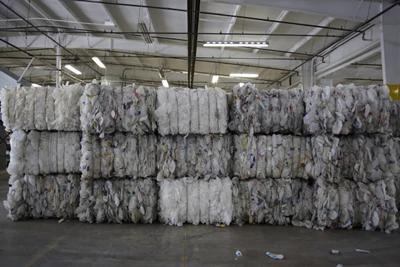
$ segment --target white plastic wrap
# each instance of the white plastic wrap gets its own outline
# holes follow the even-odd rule
[[[159,218],[160,222],[171,225],[181,226],[186,222],[187,218],[187,208],[188,202],[187,195],[186,180],[184,177],[183,179],[171,180],[166,180],[166,179],[159,181]]]
[[[47,91],[46,104],[46,118],[47,130],[51,130],[55,129],[54,124],[54,122],[56,118],[56,113],[59,115],[59,108],[56,112],[55,106],[57,102],[53,96],[53,94],[56,89],[52,87],[48,87]],[[79,109],[79,103],[77,103],[78,113],[74,115],[74,119],[77,120],[78,124],[76,130],[75,128],[76,131],[80,130],[79,117],[80,116]],[[79,95],[78,94],[78,99],[81,97],[82,93],[81,91]],[[71,107],[72,110],[75,107]],[[28,99],[28,94],[27,97]],[[65,112],[65,107],[64,110]]]
[[[16,93],[15,104],[15,118],[14,129],[23,129],[24,127],[24,121],[25,117],[24,108],[25,104],[26,88],[24,87],[19,87],[21,88],[17,88],[15,92]]]
[[[24,151],[25,157],[25,172],[26,174],[39,175],[39,150],[40,136],[40,132],[34,131],[32,131],[27,134],[26,139],[26,145],[24,146],[25,152]]]
[[[327,182],[324,178],[320,178],[316,180],[314,191],[314,197],[313,195],[314,203],[314,208],[313,221],[315,221],[314,228],[318,230],[324,230],[325,227],[330,227],[334,228],[337,227],[339,219],[339,211],[340,207],[338,190],[336,184]]]
[[[314,212],[313,197],[313,188],[309,185],[308,181],[303,181],[296,179],[292,179],[292,198],[293,210],[292,224],[296,226],[301,226],[309,228],[312,228],[313,224],[311,220]]]
[[[52,133],[46,132],[42,132],[40,136],[39,155],[39,165],[40,173],[42,174],[46,174],[50,173],[50,158],[51,156],[49,155],[50,149],[50,134]]]
[[[140,170],[139,177],[148,177],[155,176],[156,174],[156,163],[157,165],[156,151],[157,139],[155,135],[142,135],[138,137],[139,151],[139,156],[140,162],[139,167],[140,165]]]
[[[167,90],[168,100],[168,104],[170,105],[169,116],[169,121],[170,133],[171,135],[175,135],[179,133],[178,112],[179,114],[178,107],[177,96],[178,94],[175,87]]]
[[[24,110],[24,115],[25,119],[24,124],[25,129],[29,130],[33,130],[35,129],[35,125],[34,112],[35,107],[36,91],[37,91],[36,87],[32,87],[26,90],[26,94]],[[47,116],[47,109],[46,111],[46,118]],[[3,106],[3,101],[2,104]]]
[[[115,108],[116,115],[115,117],[116,131],[124,131],[123,125],[124,117],[125,113],[124,115],[123,96],[123,91],[121,87],[117,86],[116,86],[113,91],[115,102],[116,107]]]
[[[58,142],[58,136],[57,138],[58,133],[55,132],[50,134],[49,156],[49,161],[50,173],[58,173],[58,147],[59,149]],[[60,160],[64,160],[63,156],[62,158],[61,156]],[[60,144],[60,146],[64,146],[62,145]]]
[[[213,88],[209,88],[208,90],[208,94],[209,106],[208,104],[209,112],[209,125],[210,133],[218,133],[219,131],[218,121],[217,102],[217,91]]]
[[[75,217],[75,210],[78,204],[79,182],[79,175],[49,175],[44,177],[31,175],[19,176],[11,176],[9,182],[10,186],[6,201],[3,202],[8,212],[8,219],[17,220],[31,218],[62,218],[69,219]]]
[[[80,170],[82,173],[82,179],[89,179],[93,177],[94,165],[93,153],[92,146],[92,136],[89,134],[83,134],[82,137],[81,144],[81,148],[82,154],[81,152]]]
[[[134,135],[130,134],[127,134],[126,137],[127,140],[124,160],[124,164],[126,169],[126,175],[129,176],[134,177],[138,177],[139,173],[139,160],[138,146],[137,139]]]
[[[191,177],[187,179],[187,195],[188,199],[187,206],[187,222],[197,226],[200,222],[200,205],[201,201],[208,201],[208,197],[207,199],[200,199],[199,181],[196,181],[198,180]]]
[[[113,143],[113,137],[109,135],[107,135],[102,139],[101,140],[101,176],[104,178],[110,178],[113,176],[114,156],[114,152],[112,147]]]
[[[183,89],[177,89],[176,93],[178,110],[178,124],[179,134],[184,135],[190,133],[190,123],[191,115],[190,110],[191,112],[190,101],[190,91],[187,87]]]
[[[163,87],[159,87],[157,91],[157,108],[154,113],[157,119],[158,125],[158,131],[160,135],[166,135],[170,134],[170,126],[169,113],[171,112],[172,108],[171,104],[168,101],[168,89]]]
[[[47,126],[45,116],[46,118],[46,106],[47,88],[45,87],[39,87],[38,89],[37,87],[35,102],[34,113],[35,125],[35,129],[40,130],[47,130]]]
[[[198,90],[196,89],[192,89],[194,90],[189,90],[190,98],[190,132],[193,134],[198,134],[200,133],[199,124],[199,101]]]
[[[199,112],[199,133],[202,134],[208,134],[210,131],[210,123],[209,119],[210,117],[209,113],[210,111],[209,106],[208,91],[209,89],[205,88],[207,89],[197,89],[198,96]]]
[[[113,142],[114,162],[114,176],[119,177],[125,177],[126,173],[125,160],[125,154],[127,145],[127,141],[126,136],[121,133],[116,133],[113,138]]]
[[[213,90],[216,90],[217,94],[217,107],[218,127],[218,133],[224,134],[227,132],[228,122],[228,113],[227,96],[225,92],[225,91],[220,88],[216,88]]]
[[[209,213],[210,219],[210,224],[223,223],[229,226],[232,220],[233,209],[232,194],[232,182],[230,178],[222,178],[218,178],[209,180],[209,190],[210,188],[209,197],[210,209]]]
[[[9,165],[7,169],[7,172],[12,175],[23,175],[25,170],[25,159],[24,161],[25,153],[25,144],[27,137],[26,133],[22,130],[17,130],[12,133],[10,140],[10,145],[11,149],[10,154],[10,161]]]
[[[93,133],[101,131],[101,127],[103,123],[102,112],[102,107],[100,101],[100,93],[101,89],[99,85],[95,83],[86,85],[82,96],[80,100],[80,106],[81,116],[80,118],[82,131],[86,132]]]
[[[13,87],[3,87],[1,90],[0,98],[1,104],[1,109],[3,125],[7,131],[11,130],[12,126],[11,128],[10,122],[13,126],[15,115],[12,119],[11,116],[14,113],[9,111],[15,106],[11,106],[10,100],[15,92],[16,89]]]
[[[70,133],[65,133],[64,140],[66,140],[64,148],[64,168],[66,173],[78,173],[80,168],[81,147],[80,146],[80,136],[78,132],[68,132]]]

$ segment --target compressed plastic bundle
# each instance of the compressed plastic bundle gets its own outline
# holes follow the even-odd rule
[[[15,92],[16,93],[15,100],[15,118],[14,129],[24,129],[25,127],[24,123],[25,117],[24,108],[25,104],[26,88],[24,87],[20,87],[22,88],[17,88]]]
[[[101,125],[103,124],[102,111],[102,107],[100,101],[100,95],[101,87],[96,83],[92,83],[86,85],[82,96],[80,100],[80,106],[81,114],[80,119],[81,123],[81,127],[84,132],[94,133],[97,132],[101,132]]]
[[[148,129],[148,132],[154,133],[157,130],[157,126],[155,114],[157,99],[157,89],[153,88],[146,87],[146,101],[148,117],[145,121],[145,123]]]
[[[256,177],[260,179],[265,179],[266,177],[266,163],[267,143],[267,136],[260,136],[256,137],[257,157],[256,161],[257,161]]]
[[[233,223],[240,225],[242,225],[245,221],[246,223],[245,212],[249,209],[247,208],[249,207],[245,208],[246,203],[248,206],[248,195],[246,199],[241,199],[244,198],[245,194],[241,191],[242,187],[241,186],[244,182],[237,177],[233,177],[232,180],[232,198],[233,208],[232,219]]]
[[[265,195],[261,196],[264,200],[263,204],[265,205],[265,215],[264,213],[265,219],[265,223],[272,224],[277,224],[277,220],[280,213],[279,205],[278,200],[279,197],[278,192],[278,188],[276,182],[272,179],[265,179],[267,180],[263,181],[262,186],[263,190],[259,192],[259,193],[263,192],[264,194]]]
[[[209,180],[209,199],[210,207],[209,212],[210,220],[210,224],[222,223],[229,226],[232,220],[233,207],[232,196],[232,182],[230,178],[222,178],[218,178]]]
[[[56,118],[56,112],[58,116],[59,114],[59,108],[57,112],[55,108],[56,102],[57,102],[53,96],[55,90],[58,90],[53,87],[48,87],[47,91],[46,104],[46,118],[45,116],[47,126],[47,130],[51,130],[55,129],[54,124],[54,122]],[[80,116],[79,109],[79,102],[77,105],[78,110],[78,114],[74,114],[74,118],[78,123],[77,128],[74,130],[80,130],[79,117]],[[82,93],[81,91],[79,95],[78,94],[78,99],[81,97]],[[75,107],[71,107],[72,110]],[[65,107],[64,110],[65,112]]]
[[[125,135],[121,133],[116,133],[113,138],[113,143],[114,163],[114,176],[119,177],[125,177],[126,173],[125,158],[125,153],[127,145],[127,140]]]
[[[190,133],[190,123],[191,115],[190,110],[191,112],[190,101],[190,91],[187,87],[182,89],[176,89],[176,93],[178,110],[178,128],[179,134],[184,135]]]
[[[245,201],[248,201],[248,204],[243,206],[247,208],[247,212],[246,221],[251,224],[257,224],[265,222],[265,214],[268,210],[267,203],[265,202],[266,192],[265,184],[261,181],[256,179],[250,180],[241,182],[241,187],[243,187],[242,191],[245,195],[241,198]]]
[[[182,226],[186,222],[187,218],[187,208],[188,202],[187,195],[186,180],[184,177],[183,179],[171,180],[166,179],[159,181],[159,219],[161,223],[172,225]]]
[[[288,115],[288,119],[287,123],[288,127],[288,131],[293,133],[296,134],[301,134],[303,129],[304,104],[303,103],[303,91],[300,89],[292,89],[287,91],[289,91],[289,98],[288,111],[287,109]]]
[[[302,177],[302,174],[300,174],[300,168],[301,160],[300,156],[301,152],[301,142],[302,138],[297,136],[293,136],[292,139],[292,158],[291,173],[291,177]]]
[[[10,140],[11,151],[10,152],[10,161],[9,165],[7,169],[7,172],[12,175],[23,175],[25,170],[25,150],[27,137],[26,133],[22,130],[17,130],[12,133]]]
[[[190,133],[194,134],[198,134],[200,133],[199,122],[199,102],[198,89],[192,89],[194,90],[189,90],[190,100]]]
[[[289,91],[287,90],[281,90],[283,91],[278,91],[279,95],[280,105],[280,112],[279,117],[280,117],[279,121],[280,123],[280,132],[284,133],[289,131],[288,124],[289,116],[288,112],[290,108],[289,97]]]
[[[261,132],[267,134],[271,133],[273,125],[272,106],[271,102],[272,100],[272,90],[262,90],[261,92],[260,90],[261,102],[261,108],[259,113],[261,124]]]
[[[52,157],[49,152],[50,152],[50,132],[42,132],[40,136],[39,155],[39,166],[40,174],[46,174],[50,173],[50,157]]]
[[[390,128],[392,135],[396,137],[400,136],[400,116],[399,118],[400,112],[400,101],[391,101],[390,104]]]
[[[79,194],[79,205],[76,211],[76,214],[80,222],[81,221],[94,222],[94,213],[92,209],[92,205],[93,207],[95,202],[95,197],[93,193],[93,185],[94,181],[92,180],[81,180]]]
[[[336,228],[339,222],[339,213],[340,205],[337,184],[327,182],[324,178],[318,178],[315,183],[313,200],[314,202],[314,208],[313,220],[315,223],[314,228],[318,230],[324,230],[325,227]]]
[[[47,130],[47,126],[45,116],[46,118],[46,106],[47,88],[45,87],[38,87],[36,91],[35,105],[34,109],[35,129],[40,130]]]
[[[304,181],[296,179],[292,179],[292,195],[293,215],[291,223],[296,226],[300,226],[309,228],[309,229],[313,227],[313,224],[311,220],[314,212],[313,197],[313,189],[312,185],[310,185],[308,181]]]
[[[218,133],[219,131],[218,121],[217,102],[217,91],[213,88],[209,88],[208,91],[208,96],[209,106],[208,104],[209,112],[209,125],[210,133]]]
[[[225,134],[227,130],[228,124],[228,112],[227,97],[225,91],[220,88],[215,88],[217,95],[217,108],[218,128],[218,133]]]
[[[139,100],[135,93],[135,89],[134,85],[130,85],[128,86],[123,88],[123,98],[124,118],[123,123],[122,121],[124,131],[131,132],[133,131],[134,124],[136,120],[136,114],[138,114],[137,110],[136,112],[136,107]]]
[[[210,118],[209,111],[210,113],[209,104],[209,97],[208,93],[209,89],[205,88],[206,89],[197,89],[198,98],[199,110],[199,133],[202,134],[206,134],[210,133]]]
[[[283,140],[282,135],[273,135],[272,138],[272,178],[280,178],[282,173],[285,153],[285,149],[283,145]]]
[[[10,186],[6,201],[3,202],[8,212],[8,219],[17,220],[31,218],[74,218],[78,202],[79,184],[79,176],[70,174],[71,175],[60,175],[54,176],[50,175],[44,177],[32,175],[18,176],[11,176],[9,182]]]
[[[40,136],[40,132],[35,131],[31,131],[27,134],[26,139],[26,145],[24,146],[25,152],[24,150],[25,166],[25,174],[39,175],[39,150]],[[10,164],[10,166],[12,162],[11,160]],[[12,151],[11,149],[11,153],[13,153]]]
[[[138,177],[139,173],[139,160],[138,145],[138,141],[136,137],[132,134],[127,134],[126,137],[126,147],[125,152],[124,163],[126,170],[126,175],[132,177]]]
[[[344,228],[350,229],[354,226],[356,226],[356,214],[354,209],[356,200],[356,191],[357,185],[355,182],[345,179],[338,184],[339,203],[340,207],[339,218],[339,227]]]
[[[199,159],[197,155],[198,153],[198,144],[196,136],[189,135],[186,139],[186,155],[188,174],[190,176],[196,176],[196,166]],[[161,159],[159,156],[158,160],[160,161]],[[158,155],[160,155],[159,152]]]
[[[200,205],[201,201],[208,201],[208,197],[207,199],[200,199],[199,181],[198,180],[193,178],[194,177],[189,177],[187,180],[187,195],[188,199],[187,204],[187,222],[197,226],[200,222]]]
[[[109,134],[114,132],[116,127],[116,121],[118,117],[117,110],[117,105],[114,92],[114,88],[109,86],[102,86],[100,93],[100,102],[102,109],[100,122],[103,122],[99,125],[101,129],[97,129],[97,131],[100,135],[102,138],[104,134]]]
[[[12,87],[4,87],[1,89],[1,93],[0,95],[2,119],[4,125],[6,130],[8,131],[12,129],[14,125],[15,115],[14,111],[15,109],[15,92],[16,88]],[[14,99],[14,104],[10,101],[13,97]]]
[[[115,101],[115,109],[116,115],[115,117],[116,131],[124,131],[123,125],[124,117],[125,113],[124,115],[123,96],[123,91],[121,87],[117,86],[115,87],[114,88],[113,93]]]
[[[254,178],[256,175],[257,167],[256,163],[257,155],[256,137],[248,135],[234,135],[234,144],[235,148],[234,163],[234,175],[240,177],[241,179]]]
[[[65,133],[64,140],[67,140],[65,141],[64,152],[64,164],[65,172],[68,173],[79,173],[80,165],[81,150],[80,143],[80,136],[78,132],[67,132],[69,133]]]
[[[157,91],[157,108],[154,113],[157,119],[158,126],[158,130],[159,134],[164,135],[162,136],[170,134],[170,126],[169,113],[171,112],[172,108],[171,104],[168,101],[168,89],[163,87],[159,87]]]
[[[82,179],[90,179],[93,177],[94,165],[93,155],[92,144],[92,135],[83,133],[81,143],[81,148],[82,154],[81,152],[80,170],[82,173]]]
[[[49,167],[50,173],[58,173],[58,139],[57,137],[58,133],[54,132],[50,134],[49,154]],[[61,156],[60,160],[64,161],[64,158],[62,157]]]
[[[281,176],[283,178],[288,178],[295,177],[292,175],[293,155],[293,143],[292,136],[288,135],[284,136],[282,136],[282,143],[284,150],[284,158],[282,171]]]
[[[339,138],[334,137],[325,135],[321,135],[319,136],[315,136],[311,138],[312,156],[313,164],[307,164],[306,169],[307,172],[311,177],[318,178],[320,177],[330,182],[339,182],[341,178],[340,176],[339,159]]]
[[[273,149],[272,136],[268,135],[267,137],[266,135],[266,153],[265,157],[266,161],[266,170],[265,177],[274,177],[272,176],[273,164]],[[264,177],[260,176],[261,179]]]
[[[210,192],[209,183],[207,180],[201,179],[202,180],[198,180],[199,196],[199,202],[200,222],[203,224],[207,224],[207,226],[210,222],[210,195],[209,197]],[[192,199],[190,200],[192,204],[194,203]]]
[[[101,176],[104,178],[111,178],[113,175],[114,157],[114,153],[112,145],[113,145],[113,137],[110,135],[105,135],[101,140]]]
[[[65,97],[64,101],[66,104],[62,106],[56,106],[56,110],[64,107],[64,110],[61,110],[60,113],[65,111],[64,116],[64,121],[60,120],[61,125],[59,128],[55,127],[55,129],[59,130],[70,131],[81,131],[79,119],[80,111],[80,97],[82,96],[83,90],[82,86],[79,84],[75,84],[73,85],[69,85],[61,87],[65,92],[64,97]],[[57,121],[57,117],[54,119]]]
[[[274,216],[277,224],[281,225],[285,225],[289,224],[294,213],[292,198],[292,181],[289,177],[289,179],[282,179],[274,180],[275,186],[276,184],[278,199],[278,204],[274,209]]]
[[[139,155],[140,162],[139,167],[140,165],[140,170],[139,177],[148,177],[155,176],[156,174],[156,149],[157,139],[155,135],[142,135],[138,137],[139,151],[138,155]]]
[[[186,145],[186,141],[185,137],[181,136],[176,136],[175,141],[174,147],[175,153],[174,153],[176,160],[176,173],[177,177],[183,177],[187,176],[188,171],[187,164],[187,158],[186,160],[187,154]]]
[[[36,87],[32,87],[26,90],[25,106],[23,107],[24,111],[24,116],[25,120],[24,122],[24,126],[26,130],[33,130],[35,129],[35,125],[34,112],[35,107],[36,91],[37,91]],[[47,116],[47,99],[51,97],[48,96],[46,100],[46,118],[50,118],[50,116]],[[2,105],[4,105],[3,101],[2,100]],[[4,125],[6,125],[4,122],[4,118],[3,121]],[[51,109],[49,109],[50,113]],[[2,111],[3,113],[3,108]]]
[[[320,118],[320,114],[317,112],[323,112],[320,108],[322,104],[321,94],[322,94],[321,88],[317,87],[316,85],[311,88],[306,88],[304,92],[305,111],[305,115],[303,120],[304,124],[304,133],[309,134],[315,134],[321,132],[321,124],[322,118]]]
[[[216,135],[212,136],[212,161],[211,165],[212,169],[212,177],[220,177],[229,176],[231,173],[231,149],[232,143],[231,135]]]
[[[378,130],[378,132],[382,133],[386,133],[390,132],[390,101],[391,99],[389,93],[389,88],[386,86],[381,86],[377,88],[373,88],[378,91],[377,92],[379,102],[377,106],[378,106],[378,110],[380,111],[380,114],[379,113],[374,116],[373,121],[374,121],[375,117],[378,121],[378,125],[377,129],[371,129],[374,131]],[[378,118],[378,114],[381,115]]]
[[[168,104],[170,105],[169,114],[169,119],[170,135],[174,135],[178,134],[179,130],[178,113],[179,113],[178,108],[177,95],[179,94],[176,92],[176,88],[171,88],[167,90],[168,100]]]
[[[273,89],[271,91],[270,97],[271,95],[270,102],[270,111],[269,116],[272,116],[272,129],[269,131],[275,133],[279,133],[281,129],[281,106],[282,106],[280,97],[279,90]]]
[[[197,149],[198,147],[197,154],[196,175],[196,176],[203,177],[210,177],[212,173],[212,139],[210,135],[207,135],[203,136],[199,136],[195,139],[197,139]]]

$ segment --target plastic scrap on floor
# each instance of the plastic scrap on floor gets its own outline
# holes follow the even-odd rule
[[[267,255],[272,259],[277,260],[281,260],[285,257],[281,254],[277,254],[269,252],[266,252],[266,256]]]
[[[339,250],[331,250],[332,254],[339,254]]]
[[[371,252],[367,250],[359,249],[355,249],[356,252],[370,254]]]

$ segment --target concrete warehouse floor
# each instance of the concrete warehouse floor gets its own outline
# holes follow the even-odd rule
[[[379,232],[367,232],[359,230],[331,230],[319,231],[289,226],[247,225],[240,227],[236,225],[225,228],[201,225],[200,226],[186,225],[179,227],[166,226],[158,223],[150,225],[138,224],[95,224],[81,223],[76,220],[60,222],[56,220],[44,219],[13,222],[6,218],[6,211],[1,204],[0,211],[0,266],[151,266],[336,266],[340,263],[344,266],[400,266],[400,235],[399,231],[389,235]],[[8,189],[7,177],[4,173],[0,175],[0,198],[5,200]],[[285,260],[275,261],[264,255],[267,251],[284,254]],[[353,251],[357,248],[370,250],[372,254],[361,254]],[[341,250],[339,255],[333,255],[329,252],[333,249]],[[243,256],[235,260],[237,250],[241,251]]]

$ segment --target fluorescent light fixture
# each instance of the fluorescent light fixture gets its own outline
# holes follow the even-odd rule
[[[79,75],[83,74],[81,72],[70,65],[65,65],[65,69],[66,68],[72,72],[78,75]]]
[[[114,27],[115,25],[113,21],[111,20],[106,20],[104,23],[105,26],[110,26]]]
[[[242,87],[244,86],[244,83],[239,83],[239,86]]]
[[[260,75],[257,74],[249,73],[232,73],[228,76],[233,77],[248,78],[256,78]]]
[[[214,84],[218,83],[219,77],[218,75],[213,75],[212,79],[211,83],[212,81],[212,84]]]
[[[106,68],[104,64],[102,63],[98,57],[92,57],[92,60],[101,68]]]
[[[147,44],[153,43],[153,41],[150,35],[149,34],[146,24],[142,22],[139,22],[137,28],[138,26],[138,31],[141,33],[142,37]]]
[[[31,86],[34,87],[41,87],[41,86],[35,83],[32,83]]]
[[[268,47],[269,45],[270,44],[266,41],[244,41],[238,42],[227,41],[223,42],[207,42],[202,45],[205,47]]]
[[[169,87],[168,81],[164,79],[163,81],[162,79],[162,85],[167,88]]]

